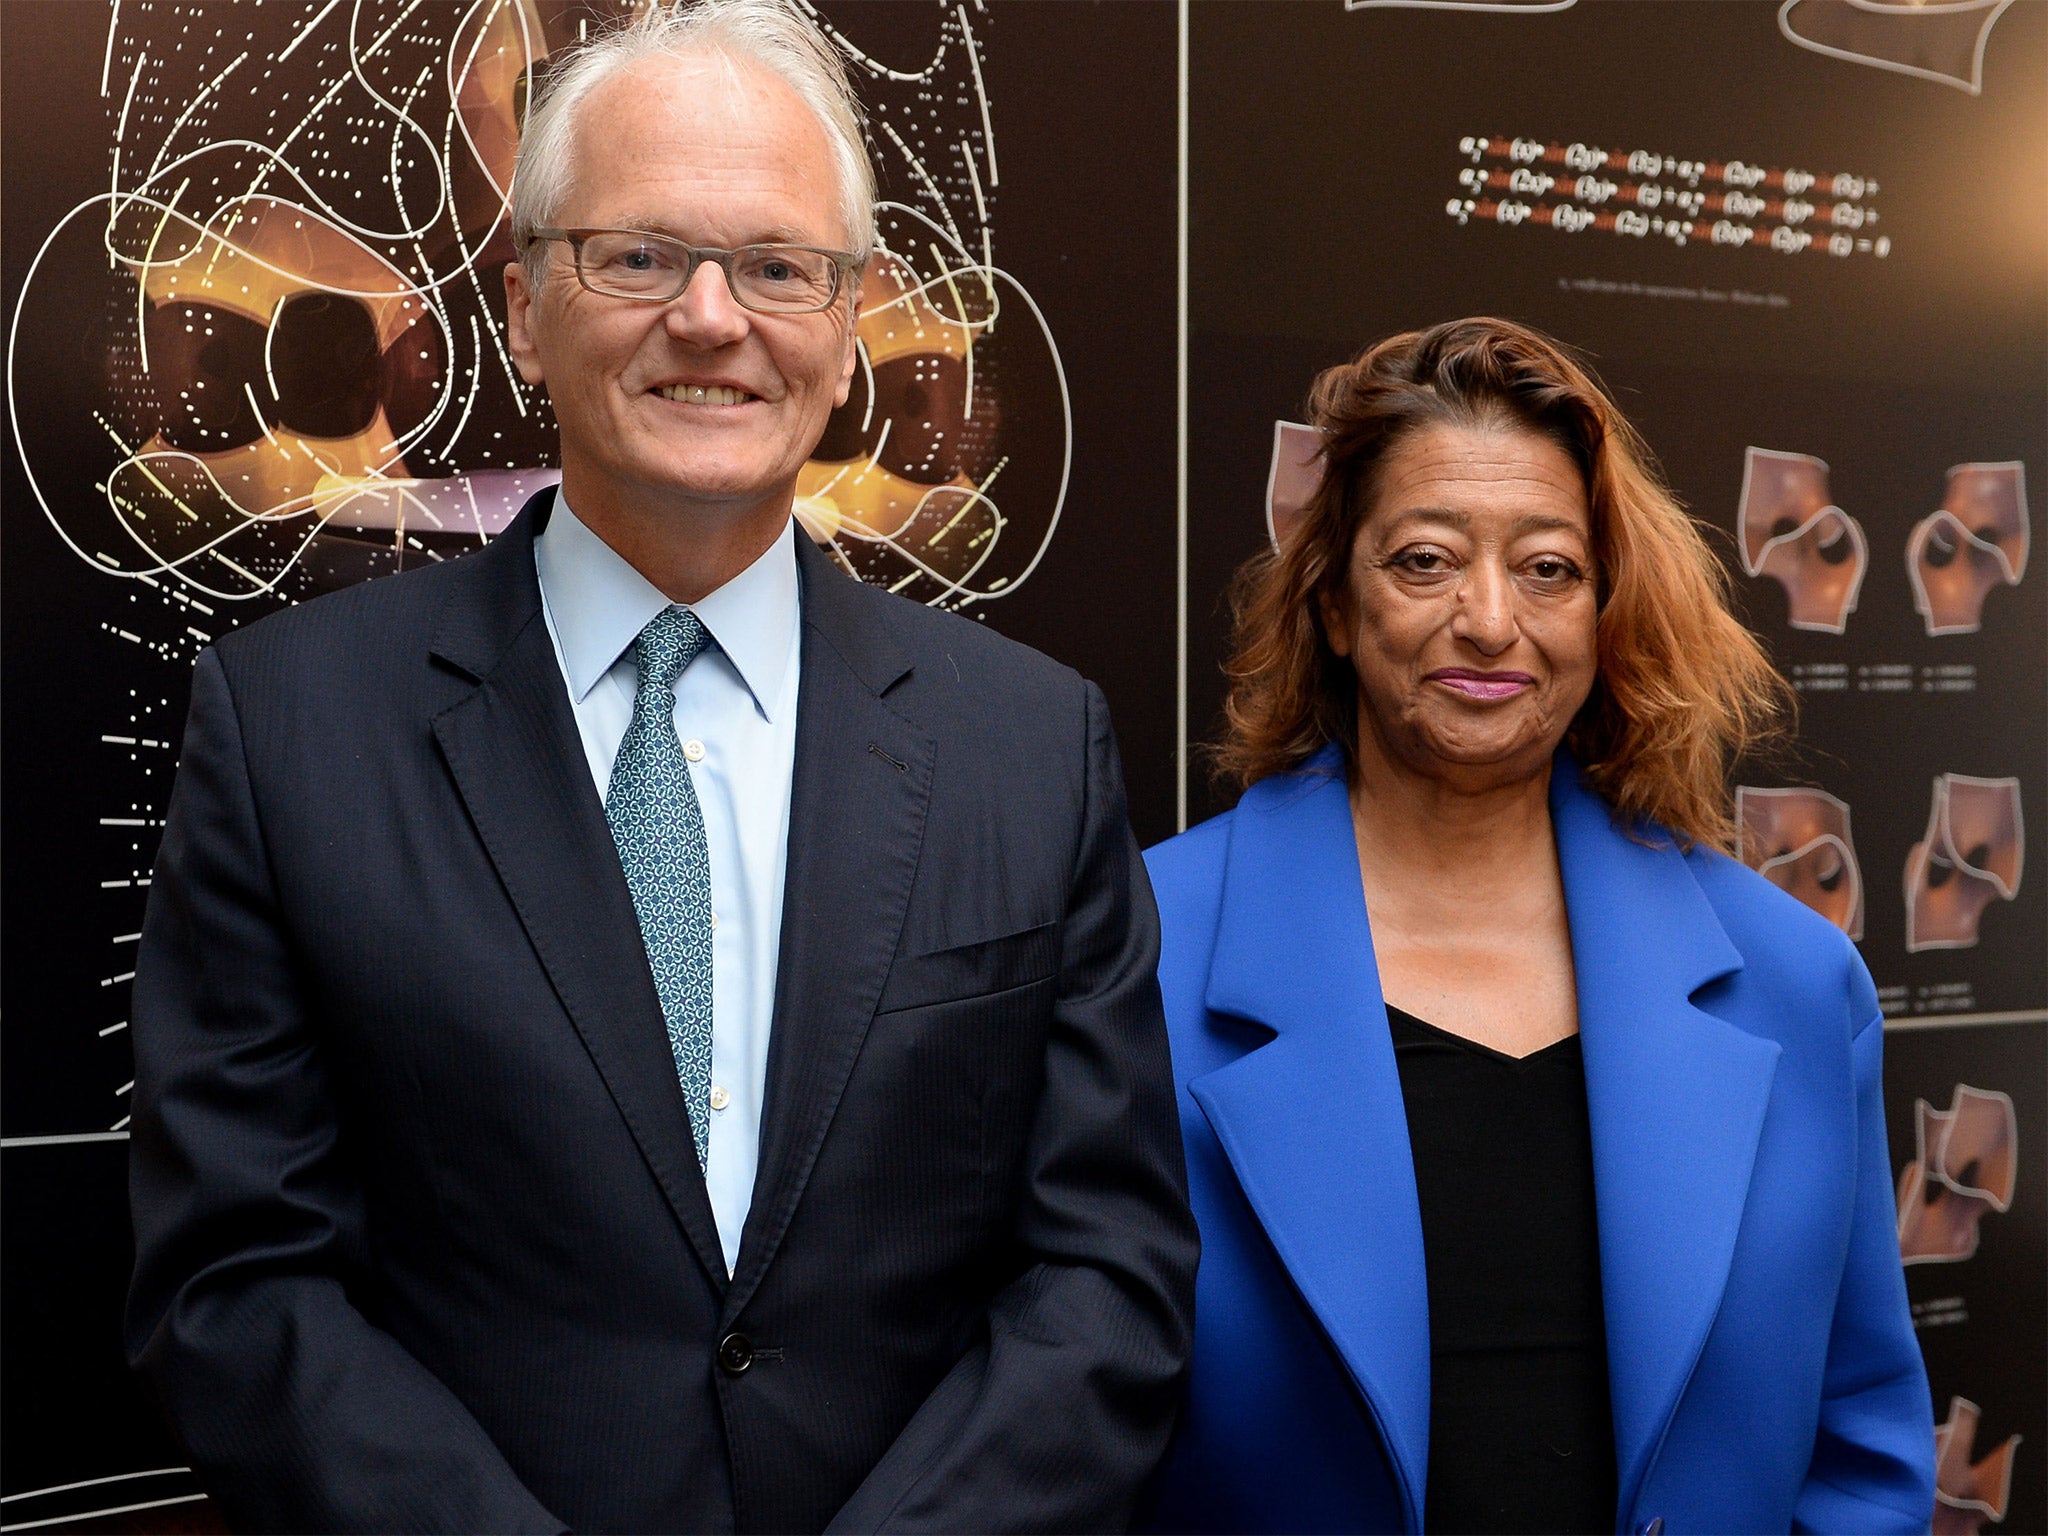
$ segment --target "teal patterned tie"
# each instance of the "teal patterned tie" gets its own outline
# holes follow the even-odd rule
[[[675,684],[711,640],[706,629],[691,611],[671,605],[649,622],[634,646],[639,679],[631,723],[622,740],[606,795],[606,812],[638,919],[682,1088],[701,1172],[707,1162],[712,1053],[712,915],[709,862],[703,818],[675,729]]]

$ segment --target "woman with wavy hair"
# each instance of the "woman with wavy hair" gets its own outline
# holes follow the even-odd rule
[[[1242,573],[1221,772],[1244,792],[1236,808],[1149,854],[1163,925],[1162,975],[1203,1252],[1190,1403],[1152,1517],[1160,1530],[1564,1531],[1925,1531],[1932,1507],[1931,1409],[1896,1252],[1880,1087],[1882,1017],[1866,968],[1840,931],[1734,861],[1729,766],[1772,734],[1789,698],[1761,648],[1728,611],[1723,571],[1609,396],[1562,346],[1508,321],[1471,318],[1388,339],[1315,383],[1322,480],[1298,528]]]

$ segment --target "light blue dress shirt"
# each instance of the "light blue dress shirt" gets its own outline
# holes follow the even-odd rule
[[[713,1065],[706,1182],[728,1270],[734,1267],[755,1181],[780,940],[800,669],[800,598],[793,522],[757,561],[690,608],[717,642],[686,670],[677,686],[676,727],[705,823],[713,909]],[[670,603],[667,597],[575,517],[558,489],[552,518],[534,544],[543,608],[594,781],[602,798],[630,718],[638,683],[633,644],[642,628]]]

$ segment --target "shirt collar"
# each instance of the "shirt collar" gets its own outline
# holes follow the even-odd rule
[[[535,543],[538,577],[557,636],[573,703],[579,703],[632,645],[645,625],[671,604],[666,596],[574,515],[558,487],[551,518]],[[799,586],[792,521],[753,564],[688,609],[700,619],[771,723],[783,707],[788,661],[799,631]]]

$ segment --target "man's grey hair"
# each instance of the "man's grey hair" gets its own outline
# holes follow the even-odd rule
[[[842,53],[794,0],[695,0],[680,4],[657,4],[553,58],[528,108],[517,153],[511,201],[511,232],[514,246],[536,280],[544,272],[550,245],[533,241],[533,229],[554,224],[571,188],[574,137],[581,108],[594,89],[647,58],[711,55],[758,65],[786,83],[815,114],[831,146],[851,251],[864,264],[874,244],[876,183],[864,133],[865,113],[853,89]]]

